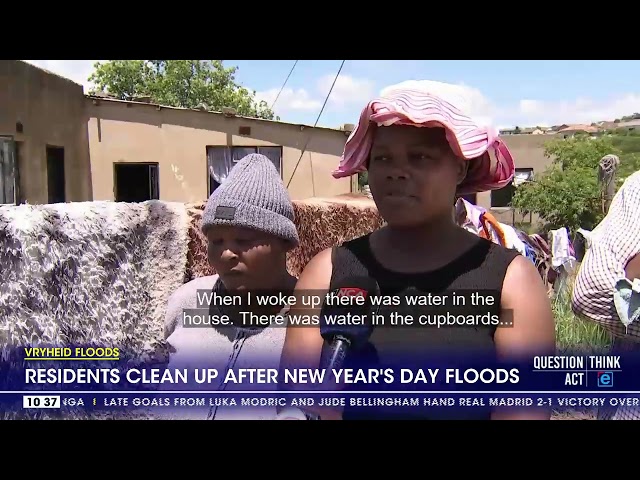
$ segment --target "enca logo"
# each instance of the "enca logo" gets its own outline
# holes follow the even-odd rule
[[[340,288],[337,293],[337,296],[341,297],[344,296],[357,296],[366,298],[367,294],[367,292],[363,289],[358,288],[354,287],[343,287],[345,288]]]
[[[597,375],[597,381],[598,387],[612,387],[613,385],[613,372],[598,372]]]

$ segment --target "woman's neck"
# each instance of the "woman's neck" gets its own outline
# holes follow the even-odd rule
[[[251,326],[245,324],[241,318],[242,313],[249,311],[257,315],[275,315],[281,312],[285,305],[258,305],[262,303],[255,300],[251,300],[251,305],[246,304],[246,294],[241,294],[242,299],[242,305],[217,305],[215,308],[232,318],[237,322],[236,326],[242,325],[246,328],[251,328]],[[269,275],[273,280],[263,286],[259,289],[251,292],[251,297],[260,296],[279,296],[288,297],[294,290],[297,279],[288,273],[285,267],[275,275]],[[222,289],[218,294],[231,293],[225,290],[224,284],[220,283],[218,288]],[[255,327],[259,329],[265,327],[261,325]]]
[[[288,273],[286,269],[281,270],[278,274],[274,276],[274,281],[272,289],[283,292],[288,292],[293,290],[297,281],[297,279]]]
[[[290,275],[285,268],[276,275],[274,276],[274,280],[268,290],[263,294],[277,296],[278,294],[287,297],[293,293],[297,280],[294,276]],[[255,305],[252,309],[254,313],[267,315],[279,313],[285,305],[273,305],[259,306]]]
[[[373,254],[379,263],[389,270],[407,273],[425,272],[437,269],[449,263],[472,245],[472,236],[456,225],[450,220],[443,222],[432,222],[427,226],[413,228],[401,229],[388,227],[380,230],[371,237],[370,244]]]
[[[385,240],[396,248],[404,250],[429,249],[435,245],[442,245],[455,238],[460,232],[460,227],[457,226],[452,219],[448,217],[437,221],[433,221],[423,225],[408,228],[388,227],[384,229]]]

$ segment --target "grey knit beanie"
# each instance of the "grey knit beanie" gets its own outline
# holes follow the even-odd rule
[[[277,170],[273,164],[266,156],[259,154],[248,154],[233,167],[224,181],[211,195],[205,208],[202,219],[202,231],[206,233],[207,228],[216,225],[226,225],[250,228],[264,232],[291,242],[294,248],[300,242],[294,221],[294,209],[287,190],[283,183]]]

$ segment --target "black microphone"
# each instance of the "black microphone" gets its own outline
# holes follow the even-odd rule
[[[372,315],[375,309],[370,298],[379,294],[379,287],[376,281],[369,277],[350,277],[338,283],[338,286],[328,293],[320,313],[320,332],[325,342],[321,354],[320,367],[328,369],[341,368],[345,361],[348,351],[359,348],[366,344],[373,330]]]

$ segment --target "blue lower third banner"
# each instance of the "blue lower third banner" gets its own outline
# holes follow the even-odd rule
[[[497,409],[551,409],[557,412],[605,408],[640,408],[640,355],[574,354],[539,356],[498,361],[494,356],[472,351],[429,353],[422,356],[383,350],[363,351],[347,360],[341,367],[323,369],[281,365],[280,352],[254,357],[217,352],[143,360],[121,349],[113,347],[53,347],[19,347],[5,351],[0,362],[0,418],[30,417],[92,418],[106,415],[112,417],[138,412],[145,418],[166,418],[179,411],[189,418],[274,418],[280,408],[295,407],[305,410],[325,407],[343,412],[343,418],[486,418]]]

